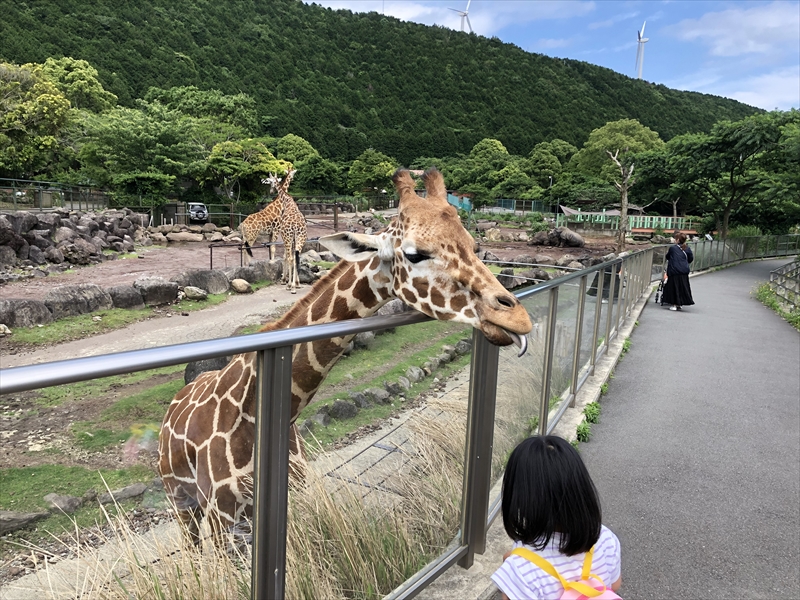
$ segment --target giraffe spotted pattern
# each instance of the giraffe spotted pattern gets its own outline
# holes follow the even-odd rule
[[[343,259],[278,321],[261,328],[265,331],[371,316],[390,299],[399,298],[411,307],[437,319],[467,323],[481,330],[490,342],[501,346],[516,343],[524,347],[525,337],[532,327],[528,313],[475,255],[473,239],[462,226],[455,209],[447,203],[442,175],[433,168],[424,174],[427,196],[424,200],[414,192],[414,182],[408,171],[398,171],[393,178],[400,197],[398,215],[386,229],[373,235],[341,233],[321,238],[320,242]],[[173,500],[188,540],[198,544],[198,523],[205,513],[213,512],[223,527],[234,525],[252,513],[252,485],[255,409],[255,353],[238,355],[222,370],[205,373],[177,393],[166,414],[159,438],[159,469],[167,492]],[[292,358],[291,423],[310,401],[353,337],[349,336],[294,345]],[[290,435],[292,457],[295,465],[303,463],[302,443],[293,424]]]

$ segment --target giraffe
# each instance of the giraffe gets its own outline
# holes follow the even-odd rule
[[[282,212],[279,220],[276,225],[276,229],[281,236],[284,246],[284,261],[282,277],[282,283],[285,283],[292,294],[296,293],[296,289],[299,285],[299,256],[307,240],[307,226],[305,218],[292,197],[288,193],[288,184],[285,180],[290,180],[296,171],[292,170],[287,175],[286,179],[282,182],[274,174],[263,182],[271,184],[273,191],[277,191],[276,202],[280,201],[282,206]]]
[[[244,265],[248,266],[253,256],[251,247],[262,234],[267,236],[269,245],[269,260],[275,259],[275,249],[272,243],[276,237],[284,206],[277,197],[260,211],[252,214],[243,220],[239,227],[243,237],[246,252]],[[296,171],[291,170],[282,182],[273,175],[269,178],[261,181],[272,185],[272,191],[277,189],[279,194],[282,188],[285,193]]]
[[[456,209],[447,202],[443,176],[433,167],[424,174],[427,198],[415,194],[413,180],[407,170],[397,170],[393,179],[400,196],[398,214],[385,229],[372,235],[344,232],[322,238],[320,242],[342,259],[278,321],[262,326],[261,332],[371,316],[387,301],[397,297],[409,306],[435,319],[463,322],[481,330],[491,343],[502,346],[516,343],[524,351],[532,325],[526,309],[498,281],[474,253],[474,241],[461,224]],[[231,527],[252,514],[252,476],[254,464],[256,353],[239,354],[222,370],[204,373],[181,390],[173,400],[164,419],[159,438],[159,469],[166,491],[174,501],[188,541],[199,544],[198,523],[206,512],[215,515],[219,527]],[[293,349],[291,398],[291,451],[294,456],[302,453],[302,442],[293,423],[302,409],[307,405],[353,336],[296,344]]]

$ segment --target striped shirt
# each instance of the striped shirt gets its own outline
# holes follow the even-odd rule
[[[498,588],[512,600],[542,600],[559,599],[565,591],[557,578],[547,574],[527,559],[517,555],[510,555],[491,577]],[[600,536],[595,546],[591,572],[600,577],[609,589],[621,576],[621,556],[619,539],[607,528],[602,525]],[[560,553],[558,549],[560,537],[556,532],[545,549],[538,551],[517,541],[513,548],[523,547],[535,552],[550,562],[566,581],[579,581],[585,555],[583,553],[570,557]]]

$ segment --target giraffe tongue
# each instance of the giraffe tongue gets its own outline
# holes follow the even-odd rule
[[[527,349],[527,336],[523,335],[521,336],[513,332],[506,330],[504,330],[506,334],[510,337],[514,345],[520,348],[518,355],[518,357],[522,357],[526,353]]]

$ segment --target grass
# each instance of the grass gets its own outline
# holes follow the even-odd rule
[[[599,418],[601,410],[601,407],[599,403],[595,401],[588,404],[584,407],[583,413],[587,422],[594,424],[599,423]]]
[[[601,386],[600,390],[600,394],[601,396],[605,396],[608,392],[609,386],[608,382],[604,382]]]
[[[756,288],[754,292],[757,299],[763,304],[775,312],[790,324],[796,329],[800,330],[800,308],[795,308],[787,310],[787,305],[782,303],[775,292],[768,283],[764,283]]]
[[[586,421],[582,421],[577,427],[576,435],[579,442],[588,442],[590,438],[591,434],[591,427],[590,423]]]
[[[14,342],[29,345],[52,345],[96,335],[123,328],[131,324],[156,316],[165,307],[148,307],[141,309],[112,309],[63,318],[48,324],[27,328],[18,328],[14,330],[10,339]],[[214,306],[223,302],[228,298],[228,294],[212,294],[204,301],[184,300],[171,306],[175,311],[184,312],[191,312]]]
[[[161,422],[172,399],[178,391],[184,387],[184,381],[182,377],[151,387],[141,392],[121,399],[106,408],[95,421],[80,421],[73,424],[71,429],[77,443],[84,449],[98,451],[128,441],[135,443],[157,438]]]

